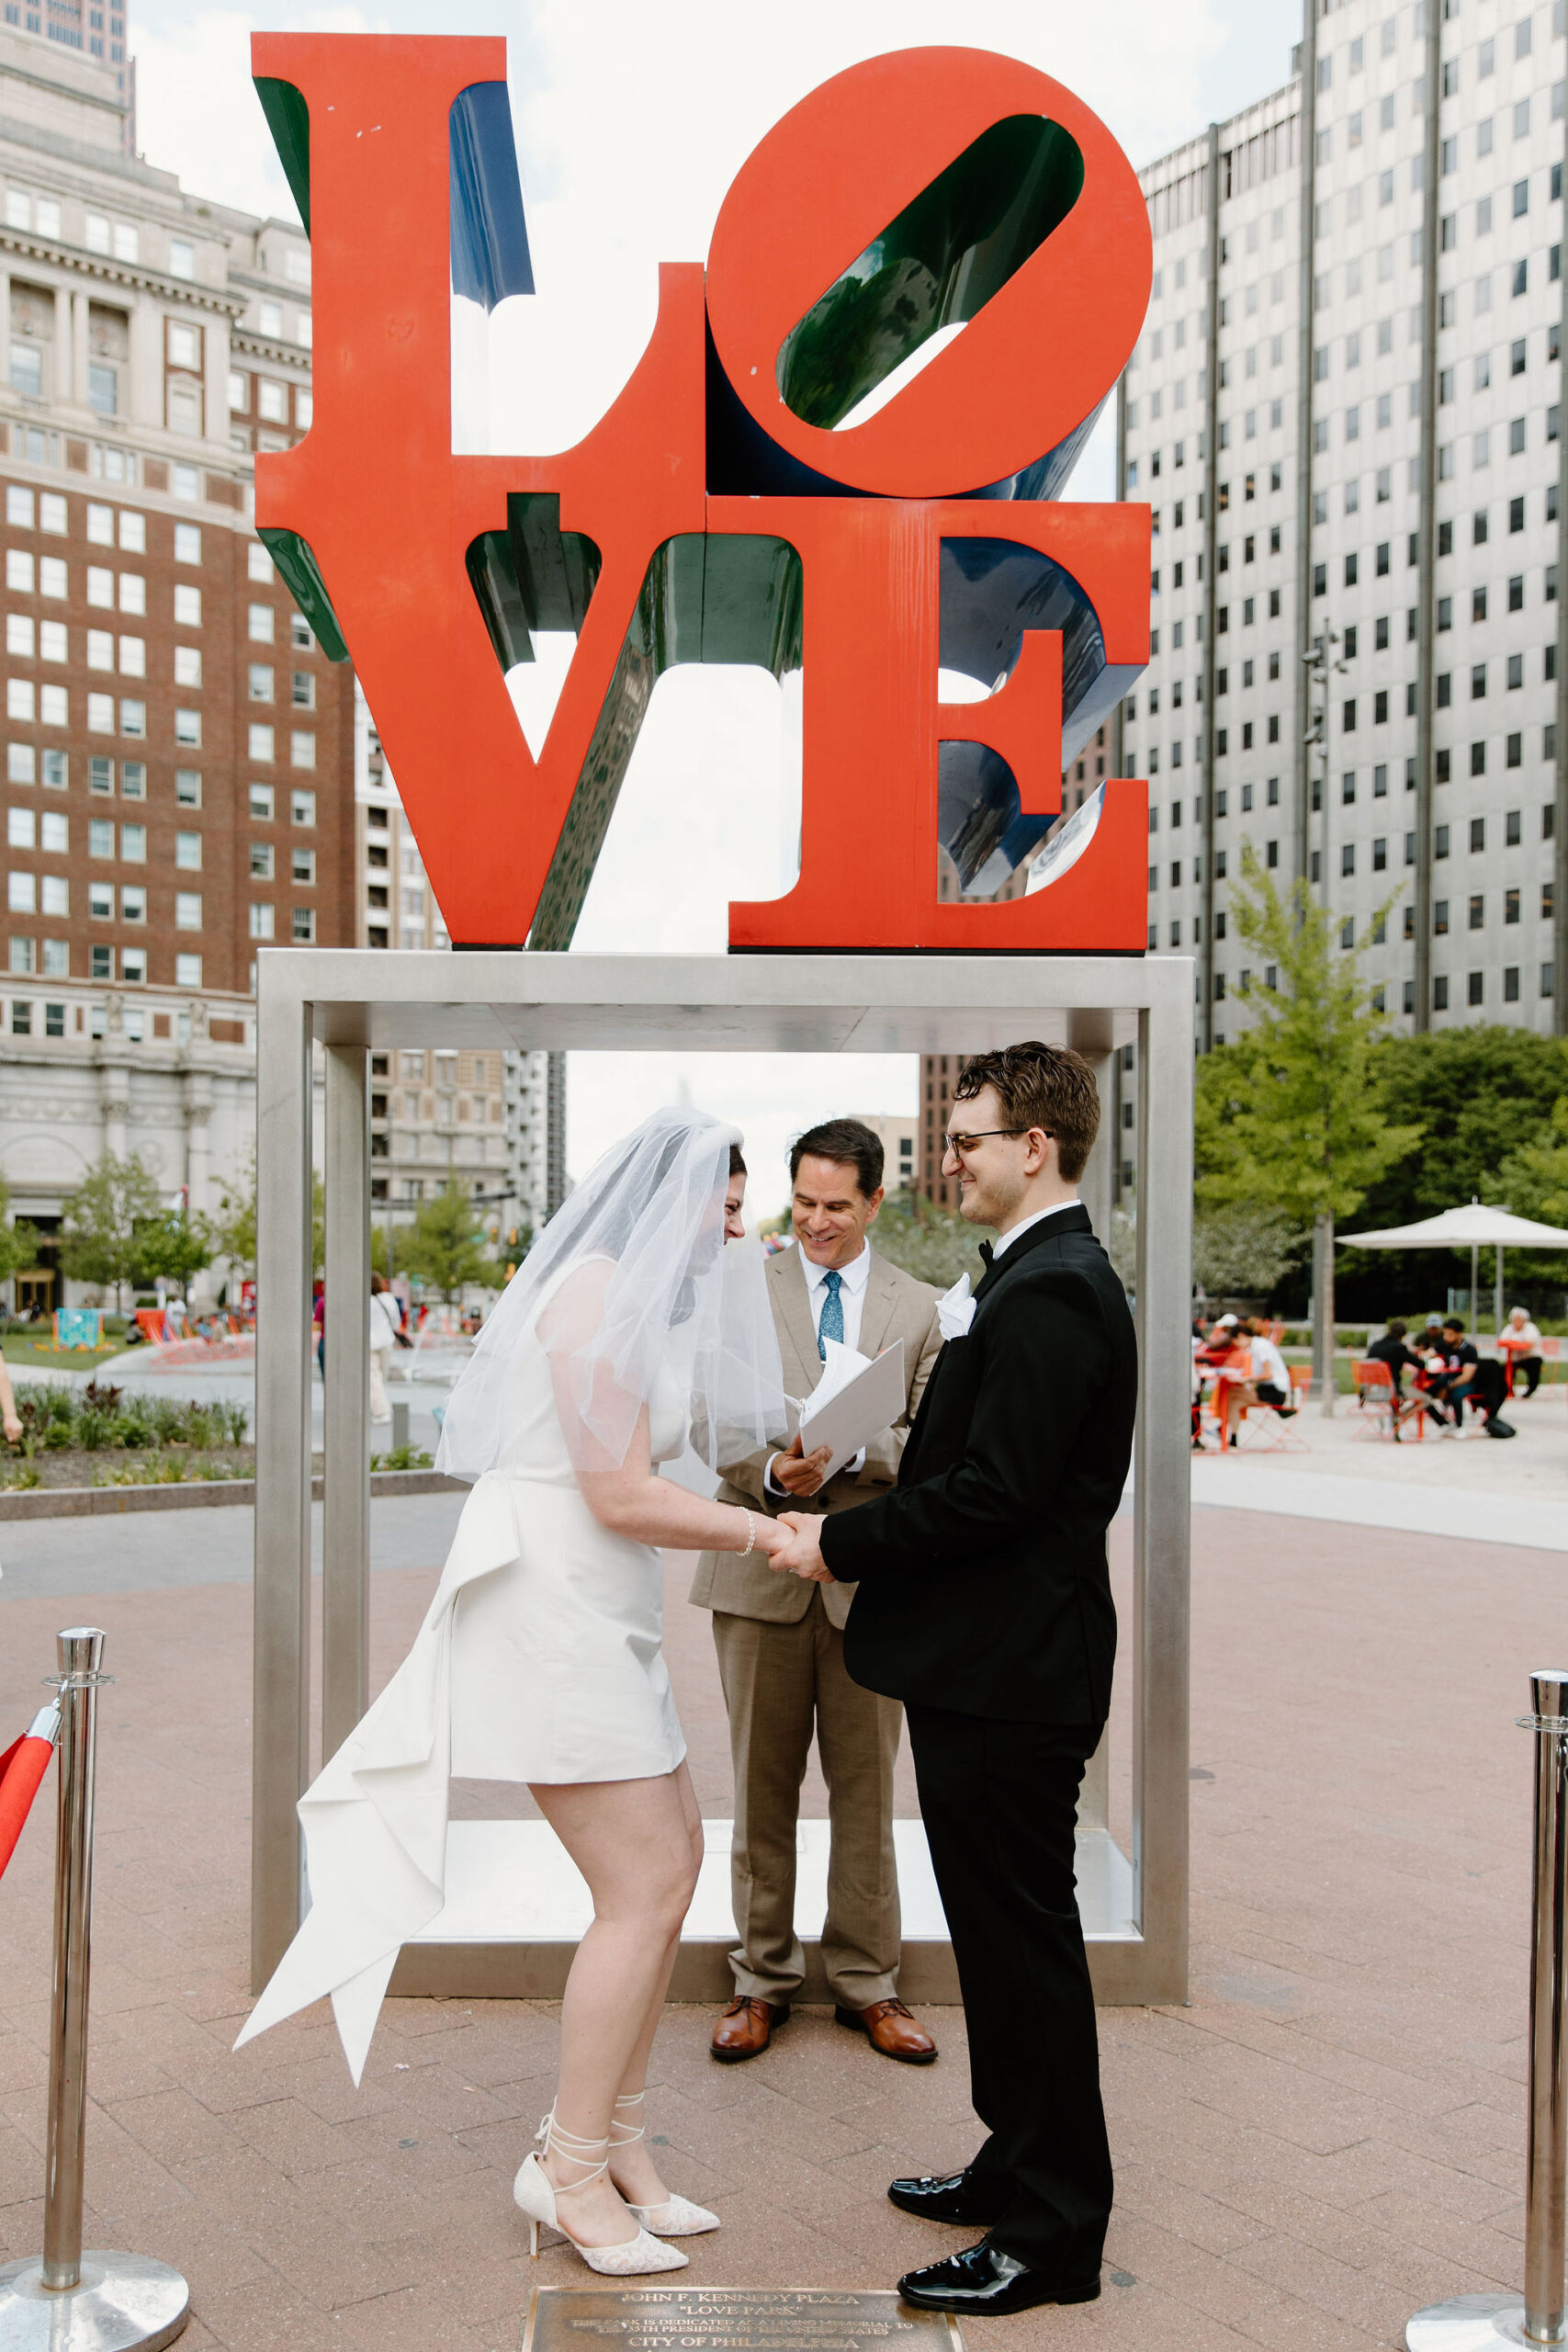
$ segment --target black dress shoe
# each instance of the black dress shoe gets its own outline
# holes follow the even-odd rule
[[[970,2166],[948,2177],[925,2176],[895,2179],[887,2190],[889,2199],[898,2208],[929,2220],[974,2226],[987,2227],[998,2220],[1007,2201],[1005,2187],[999,2183],[990,2189],[983,2180],[976,2180]]]
[[[1098,2271],[1076,2282],[1030,2268],[1024,2262],[995,2246],[989,2237],[954,2256],[905,2275],[897,2284],[903,2301],[918,2308],[1001,2316],[1045,2304],[1080,2303],[1098,2299],[1101,2288]]]

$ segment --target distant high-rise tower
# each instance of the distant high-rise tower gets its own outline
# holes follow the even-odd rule
[[[135,153],[135,65],[129,53],[125,0],[2,0],[0,17],[5,26],[78,51],[112,70],[124,112],[121,144],[128,154]]]

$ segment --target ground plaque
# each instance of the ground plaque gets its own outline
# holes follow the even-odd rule
[[[957,2324],[946,2315],[915,2311],[891,2290],[773,2290],[705,2288],[563,2290],[541,2286],[532,2292],[521,2352],[597,2352],[623,2346],[625,2352],[879,2352],[895,2345],[900,2352],[964,2352]]]

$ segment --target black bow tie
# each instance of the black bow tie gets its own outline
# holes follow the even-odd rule
[[[993,1258],[993,1245],[987,1242],[983,1242],[978,1245],[979,1253],[988,1271],[991,1265]]]

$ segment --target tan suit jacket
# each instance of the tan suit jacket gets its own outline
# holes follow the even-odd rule
[[[873,1251],[862,1313],[858,1351],[872,1358],[901,1338],[905,1346],[906,1412],[897,1425],[868,1446],[859,1471],[840,1471],[808,1501],[768,1495],[763,1476],[773,1447],[723,1466],[719,1500],[778,1514],[786,1510],[834,1512],[850,1509],[895,1487],[902,1448],[941,1345],[936,1312],[937,1291]],[[688,1598],[694,1604],[734,1615],[779,1622],[798,1622],[809,1609],[813,1589],[820,1589],[830,1623],[842,1628],[855,1590],[854,1584],[830,1582],[818,1587],[733,1553],[704,1552]],[[787,1394],[804,1398],[818,1383],[823,1371],[797,1245],[773,1254],[765,1268]]]

